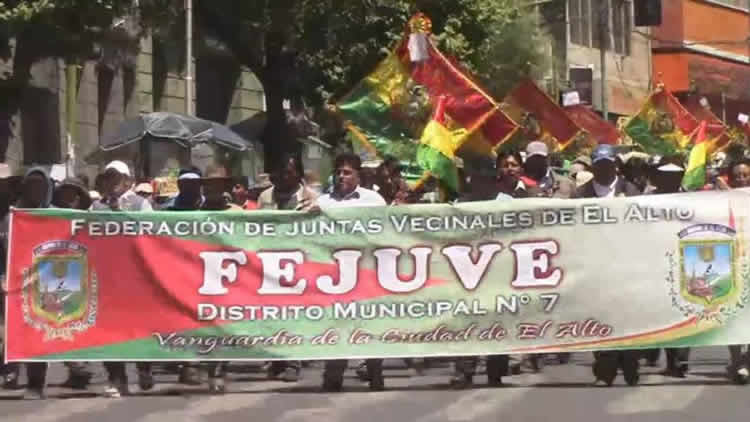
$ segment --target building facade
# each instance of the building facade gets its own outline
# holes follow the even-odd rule
[[[162,111],[185,113],[184,43],[155,40],[151,36],[140,39],[140,50],[131,56],[112,53],[105,48],[96,57],[86,61],[78,67],[75,86],[75,102],[69,101],[66,65],[61,59],[45,59],[32,64],[30,85],[24,90],[21,104],[14,115],[2,116],[4,130],[0,130],[0,143],[4,148],[4,156],[0,157],[17,174],[32,165],[61,164],[68,167],[68,174],[87,175],[91,180],[105,161],[115,158],[127,160],[134,167],[140,166],[139,149],[133,147],[106,154],[99,151],[99,138],[113,134],[121,122],[143,112]],[[263,87],[254,75],[239,64],[229,52],[209,40],[198,43],[194,58],[195,110],[197,116],[229,125],[238,124],[265,110]],[[263,170],[262,148],[246,170],[248,175]],[[150,154],[157,159],[156,168],[176,165],[165,161],[164,154]],[[0,72],[13,70],[13,58],[0,64]],[[199,155],[213,152],[198,148]],[[72,119],[69,108],[75,104]],[[197,161],[206,162],[205,157],[197,157]],[[173,157],[174,151],[164,152]],[[73,120],[76,126],[68,127]]]
[[[750,114],[750,0],[670,0],[662,1],[663,13],[662,25],[653,29],[653,70],[655,77],[660,80],[683,101],[705,98],[714,113],[728,123],[735,123],[739,113]]]
[[[548,87],[555,96],[561,91],[572,89],[578,91],[582,101],[590,105],[598,112],[603,112],[601,97],[602,88],[606,90],[607,108],[611,122],[616,122],[619,117],[631,115],[639,109],[649,92],[651,81],[651,48],[648,28],[633,28],[633,6],[631,1],[621,0],[562,0],[542,3],[543,26],[550,40],[548,44],[549,54],[555,61],[552,73],[548,78]],[[600,49],[601,44],[606,45],[606,55],[605,72],[602,72]]]

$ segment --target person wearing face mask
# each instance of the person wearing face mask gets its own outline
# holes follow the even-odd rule
[[[92,211],[101,211],[105,210],[116,211],[152,211],[152,206],[148,200],[140,196],[133,191],[133,179],[128,165],[121,161],[115,160],[106,165],[101,182],[101,191],[102,199],[95,201],[92,206]]]
[[[92,204],[92,200],[89,192],[82,180],[75,178],[67,178],[56,187],[53,196],[53,205],[58,208],[78,210],[88,210]],[[65,387],[78,390],[85,390],[88,386],[93,375],[90,364],[86,362],[70,362],[64,364],[68,369],[68,379],[61,385]]]
[[[38,209],[51,207],[54,188],[54,183],[44,168],[32,168],[26,174],[22,182],[21,195],[13,207],[24,209]],[[27,390],[24,397],[28,399],[42,399],[46,397],[46,383],[47,363],[25,363],[28,381]],[[19,364],[9,364],[6,368],[6,373],[3,383],[5,388],[13,389],[17,388],[20,368]],[[0,232],[8,233],[10,214],[7,214],[3,220],[0,228]],[[8,250],[8,241],[7,237],[2,240],[4,252]]]
[[[201,183],[202,173],[199,169],[193,167],[180,170],[177,182],[179,191],[178,195],[164,205],[163,209],[171,211],[191,211],[200,209],[204,200]]]
[[[575,186],[573,181],[552,171],[550,164],[549,151],[547,145],[540,141],[534,141],[529,143],[526,149],[526,159],[523,165],[523,172],[521,176],[521,181],[525,184],[527,188],[534,188],[538,192],[537,196],[552,198],[560,198],[567,199],[575,196]]]
[[[618,174],[616,152],[613,146],[606,144],[601,144],[595,148],[591,156],[593,179],[579,188],[576,197],[581,198],[611,198],[636,196],[641,194],[637,187]],[[623,370],[623,375],[628,385],[636,385],[639,381],[639,362],[640,352],[631,350],[623,351],[606,351],[594,353],[595,361],[592,368],[597,381],[601,381],[608,385],[612,384],[617,375],[619,369]]]
[[[115,160],[106,165],[103,175],[97,180],[102,198],[92,203],[91,210],[95,211],[135,212],[142,211],[152,211],[152,207],[150,202],[133,191],[133,180],[131,171],[127,164],[121,161]],[[105,396],[111,398],[119,398],[123,395],[128,394],[128,380],[125,362],[105,362],[104,365],[108,375],[109,384],[104,391]],[[151,364],[146,361],[137,363],[139,385],[142,390],[150,390],[154,384],[151,372]]]
[[[641,195],[641,191],[632,183],[625,178],[618,174],[618,170],[616,160],[616,151],[611,145],[603,144],[595,148],[592,154],[592,169],[593,179],[580,187],[576,193],[576,197],[581,198],[609,198]]]

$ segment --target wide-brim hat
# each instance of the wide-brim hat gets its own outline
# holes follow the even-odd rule
[[[266,173],[259,173],[255,178],[255,182],[252,186],[253,189],[267,189],[273,186],[271,179],[270,174]]]
[[[89,191],[81,180],[77,178],[66,178],[56,187],[56,191],[63,188],[67,187],[71,187],[75,189],[78,193],[81,199],[81,203],[80,205],[82,209],[88,209],[91,205],[93,201],[91,195]]]

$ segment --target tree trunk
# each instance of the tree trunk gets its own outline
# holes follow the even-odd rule
[[[283,106],[284,96],[283,84],[270,82],[264,83],[264,87],[266,98],[266,114],[267,120],[262,139],[265,149],[265,163],[266,171],[270,172],[274,171],[282,156],[286,152],[290,151],[291,143],[291,135]]]
[[[34,62],[39,59],[35,43],[28,38],[26,32],[20,32],[16,39],[15,52],[13,58],[13,74],[0,82],[0,162],[5,162],[7,158],[6,155],[13,133],[13,118],[19,112],[25,90],[31,79],[31,68]]]

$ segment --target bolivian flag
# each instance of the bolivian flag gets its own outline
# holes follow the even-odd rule
[[[500,108],[498,103],[481,89],[461,68],[438,50],[430,38],[430,21],[420,14],[411,19],[407,33],[394,50],[363,80],[347,95],[336,104],[337,110],[344,118],[361,154],[375,159],[388,155],[395,156],[410,168],[416,168],[421,177],[416,184],[433,175],[455,192],[457,179],[454,159],[460,147],[484,155],[493,155],[496,147],[510,137],[519,128]]]
[[[701,121],[695,137],[695,143],[691,150],[688,165],[682,183],[684,189],[689,190],[698,190],[702,188],[706,185],[706,167],[709,143],[706,136],[707,122]]]
[[[530,79],[524,79],[516,85],[504,100],[504,110],[511,118],[520,123],[524,137],[521,141],[526,142],[540,140],[559,150],[563,150],[569,146],[582,131],[582,130],[561,107]]]
[[[699,124],[696,118],[680,104],[678,100],[665,87],[660,87],[650,96],[637,115],[633,116],[625,126],[624,131],[633,141],[640,144],[646,152],[651,154],[670,155],[683,150],[689,146],[691,134],[695,132]]]

